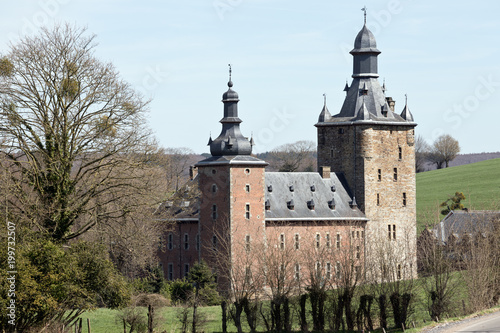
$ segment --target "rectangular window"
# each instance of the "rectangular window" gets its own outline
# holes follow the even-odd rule
[[[326,269],[325,276],[327,280],[331,279],[331,264],[330,262],[326,262]]]
[[[246,267],[245,270],[245,283],[246,285],[250,285],[252,282],[252,275],[250,267]]]
[[[250,204],[246,204],[245,209],[245,217],[246,219],[250,219]]]
[[[403,206],[406,206],[407,204],[407,199],[406,192],[403,192]]]
[[[217,219],[217,205],[214,204],[212,207],[212,219],[215,219],[213,220]]]
[[[376,202],[377,206],[380,206],[380,195],[381,194],[377,193],[376,198]]]
[[[380,182],[382,180],[381,169],[378,169],[378,181]]]
[[[319,248],[320,246],[320,242],[321,238],[320,233],[316,233],[315,240],[316,248]]]
[[[388,239],[391,240],[395,240],[396,238],[396,226],[397,225],[393,224],[391,229],[391,225],[389,223],[388,228]]]
[[[189,265],[190,264],[186,263],[184,265],[184,277],[187,277],[189,273]]]
[[[187,250],[189,249],[189,235],[186,233],[184,236],[184,249]]]
[[[336,279],[341,279],[342,275],[341,272],[341,266],[340,262],[337,262],[336,265],[335,269]]]
[[[356,280],[359,280],[357,281],[361,280],[361,266],[355,266],[355,274]]]
[[[174,249],[173,248],[173,234],[171,233],[168,234],[168,239],[167,248],[170,250]]]
[[[196,250],[199,251],[200,249],[200,234],[197,234],[196,237]]]
[[[300,248],[300,236],[297,232],[294,236],[294,246],[295,250],[299,250]]]
[[[250,186],[251,185],[247,184],[245,186],[245,190],[248,194],[250,191]]]
[[[169,281],[173,281],[174,277],[173,276],[174,272],[173,271],[173,263],[168,263],[168,266],[167,277]]]
[[[398,180],[398,173],[397,168],[394,168],[394,173],[393,180],[396,181]]]
[[[356,232],[356,238],[359,239],[360,237],[360,232],[358,229]]]
[[[325,237],[326,241],[326,242],[325,246],[328,248],[332,247],[331,246],[331,240],[330,233],[326,233]]]
[[[397,267],[397,279],[400,280],[401,278],[401,264],[398,264]]]
[[[300,266],[297,262],[295,265],[295,280],[299,280],[300,278]]]
[[[217,251],[217,244],[218,246],[217,242],[218,243],[217,237],[215,234],[212,238],[212,249],[215,251]]]
[[[336,238],[336,248],[339,249],[340,249],[341,245],[341,238],[340,233],[337,233]]]
[[[161,235],[158,240],[158,250],[162,251],[161,250],[163,249],[164,243],[164,235]]]
[[[321,263],[318,261],[317,261],[315,266],[316,276],[318,276],[318,278],[321,274]]]
[[[360,248],[359,244],[357,247],[356,245],[356,259],[360,259],[361,255]]]
[[[283,233],[281,234],[280,235],[280,249],[283,250],[285,249],[285,234]]]
[[[334,155],[334,151],[332,148],[330,151],[330,156],[332,159]]]
[[[402,147],[398,147],[399,160],[403,159],[402,158]]]
[[[246,235],[245,238],[245,248],[246,252],[250,252],[251,248],[251,239],[250,235]]]
[[[355,232],[354,230],[351,232],[351,236],[353,240],[355,237]]]

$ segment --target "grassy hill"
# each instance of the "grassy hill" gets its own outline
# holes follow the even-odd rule
[[[417,190],[417,223],[419,232],[427,225],[433,225],[444,217],[439,213],[439,204],[457,192],[463,192],[466,198],[464,202],[464,206],[470,209],[483,210],[493,209],[500,210],[500,158],[475,163],[425,172],[417,174],[416,178]]]

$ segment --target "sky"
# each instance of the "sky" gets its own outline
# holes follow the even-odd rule
[[[200,154],[210,152],[206,145],[210,134],[215,138],[220,132],[223,109],[222,94],[227,90],[228,64],[232,64],[232,80],[240,98],[239,111],[242,133],[255,140],[254,152],[265,152],[283,144],[303,140],[316,141],[316,123],[324,102],[323,93],[327,95],[327,105],[332,115],[339,112],[345,96],[343,89],[347,80],[351,83],[352,61],[351,51],[356,36],[363,25],[363,6],[367,6],[367,26],[374,33],[380,53],[378,58],[379,80],[386,83],[386,95],[396,100],[396,112],[401,113],[408,95],[408,105],[417,123],[416,133],[431,143],[441,134],[449,134],[460,142],[462,153],[500,152],[500,1],[479,1],[470,2],[415,0],[349,1],[313,0],[192,0],[188,1],[152,0],[49,0],[5,2],[0,15],[0,54],[8,53],[9,43],[16,43],[20,36],[35,34],[40,27],[69,22],[97,36],[96,58],[113,63],[123,79],[151,101],[148,121],[162,147],[187,147]]]

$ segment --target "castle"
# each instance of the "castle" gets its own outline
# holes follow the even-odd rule
[[[396,279],[413,278],[416,273],[416,207],[414,129],[416,124],[406,104],[400,115],[395,112],[393,99],[385,96],[385,86],[378,83],[377,58],[381,52],[377,49],[375,38],[365,24],[354,41],[352,83],[345,86],[346,97],[339,113],[332,116],[325,103],[317,122],[317,157],[319,172],[265,172],[266,162],[251,155],[253,142],[241,134],[238,110],[239,95],[233,90],[231,76],[222,99],[224,109],[221,134],[215,139],[209,138],[211,157],[197,163],[192,170],[190,189],[197,188],[193,197],[166,203],[165,208],[173,212],[176,225],[164,235],[163,247],[159,255],[166,279],[171,280],[184,277],[195,262],[205,259],[223,280],[218,283],[230,288],[231,275],[236,274],[235,267],[244,266],[245,276],[258,275],[259,264],[255,263],[276,249],[287,254],[290,277],[298,279],[314,270],[321,271],[324,278],[329,279],[347,271],[346,264],[359,276],[380,280],[391,274]],[[213,260],[213,253],[225,252],[229,265],[225,266]],[[262,244],[260,252],[249,261],[249,253],[259,250],[257,244]]]

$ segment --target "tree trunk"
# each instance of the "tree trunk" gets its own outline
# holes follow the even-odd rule
[[[284,313],[284,328],[286,332],[291,332],[292,328],[290,313],[289,299],[286,296],[283,303]]]
[[[226,301],[224,301],[221,303],[222,313],[222,331],[223,333],[227,333],[227,305]]]
[[[300,322],[301,332],[307,332],[308,330],[307,319],[306,314],[306,310],[307,294],[304,294],[300,296]]]

